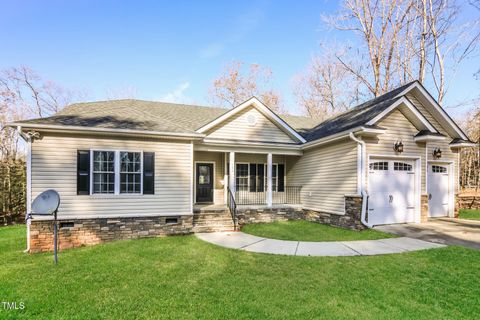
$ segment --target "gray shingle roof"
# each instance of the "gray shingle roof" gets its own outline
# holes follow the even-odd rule
[[[72,104],[53,116],[44,118],[21,121],[21,123],[58,125],[63,126],[81,126],[93,128],[125,129],[179,133],[194,133],[198,129],[230,110],[225,108],[199,106],[128,99],[124,100],[101,101]],[[370,120],[387,108],[401,97],[395,97],[413,83],[411,82],[395,89],[383,95],[368,101],[346,112],[320,123],[319,120],[300,116],[280,115],[282,119],[303,136],[308,142],[364,125]]]

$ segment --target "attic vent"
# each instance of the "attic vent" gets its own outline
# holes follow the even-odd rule
[[[249,114],[246,119],[247,122],[249,126],[255,126],[257,122],[257,117],[253,114]]]

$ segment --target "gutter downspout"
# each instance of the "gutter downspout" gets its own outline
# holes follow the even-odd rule
[[[349,134],[350,139],[358,143],[360,150],[360,166],[361,166],[359,174],[360,174],[360,181],[359,190],[358,190],[362,197],[362,201],[361,220],[362,224],[369,228],[374,226],[366,221],[366,213],[367,207],[368,195],[365,190],[365,170],[366,150],[366,146],[365,142],[359,139],[351,131]]]
[[[26,196],[26,218],[28,215],[31,211],[31,145],[32,139],[29,135],[23,134],[21,126],[17,126],[17,132],[27,144],[26,165],[26,180],[27,185]],[[27,246],[24,252],[27,253],[30,251],[30,229],[31,219],[26,219],[27,231]]]

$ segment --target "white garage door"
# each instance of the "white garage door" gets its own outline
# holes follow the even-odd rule
[[[372,160],[369,165],[369,182],[368,221],[374,225],[413,222],[415,213],[415,180],[414,163],[411,161],[406,161],[380,159],[376,160]]]
[[[428,184],[427,188],[429,196],[429,217],[436,217],[447,216],[449,211],[449,171],[448,165],[433,164],[429,164],[428,173]]]

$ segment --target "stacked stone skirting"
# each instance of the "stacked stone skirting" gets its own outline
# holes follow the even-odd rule
[[[456,206],[457,210],[464,209],[480,209],[480,196],[476,196],[470,195],[472,196],[462,195],[457,195],[456,200]]]
[[[423,223],[428,221],[428,214],[429,208],[428,199],[428,195],[426,194],[422,194],[421,197],[421,209],[420,222]]]
[[[329,213],[310,210],[304,210],[305,220],[315,222],[351,229],[356,230],[362,230],[366,228],[361,222],[362,200],[362,196],[353,195],[345,196],[345,214],[341,215]]]
[[[193,218],[190,214],[185,216],[165,217],[133,217],[111,218],[80,219],[70,220],[59,220],[58,244],[60,250],[65,249],[97,244],[114,240],[164,236],[188,234],[192,233],[192,224]],[[53,221],[37,220],[31,220],[30,231],[30,251],[33,252],[53,251]],[[177,223],[167,223],[166,219],[171,219],[177,217]]]
[[[345,214],[342,215],[297,207],[262,209],[249,208],[247,209],[239,209],[237,216],[239,226],[252,223],[264,223],[277,221],[296,220],[303,220],[325,224],[356,230],[361,230],[366,228],[361,222],[362,196],[345,196]]]

